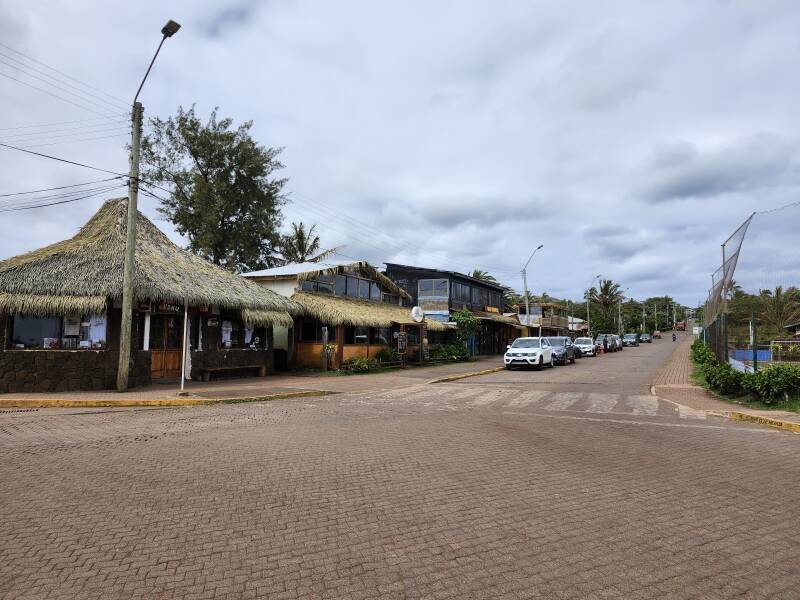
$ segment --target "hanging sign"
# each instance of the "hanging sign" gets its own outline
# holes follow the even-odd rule
[[[404,330],[398,333],[397,342],[397,349],[400,354],[405,354],[407,349],[407,334]]]
[[[218,326],[219,322],[219,321],[218,317],[214,316],[215,317],[209,317],[207,320],[207,325],[210,327],[214,327]]]

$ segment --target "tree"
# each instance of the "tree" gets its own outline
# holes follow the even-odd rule
[[[786,326],[800,319],[800,298],[795,290],[789,289],[785,293],[782,286],[777,286],[774,291],[770,290],[761,290],[760,294],[761,302],[761,316],[770,333],[776,336],[783,334]]]
[[[165,120],[150,118],[151,133],[142,139],[143,184],[146,191],[148,181],[168,185],[171,189],[169,196],[163,199],[159,210],[176,228],[179,233],[188,237],[189,250],[223,267],[235,272],[260,269],[274,264],[273,254],[279,239],[277,233],[281,220],[280,208],[285,200],[282,192],[287,179],[274,178],[274,173],[284,167],[277,158],[282,149],[261,147],[250,135],[251,120],[234,128],[231,118],[218,119],[215,107],[206,123],[202,123],[193,106],[188,111],[179,106],[177,114]]]
[[[488,283],[495,285],[500,285],[496,278],[486,271],[478,269],[474,269],[470,276],[475,279]]]
[[[599,331],[600,325],[607,331],[615,331],[617,305],[621,300],[623,295],[619,285],[608,279],[600,280],[599,288],[594,287],[589,290],[589,296],[590,302],[597,305],[600,309],[600,316],[595,325],[593,320],[593,329]]]
[[[336,247],[320,251],[320,238],[315,233],[316,225],[313,223],[307,231],[303,222],[297,223],[291,223],[292,231],[289,235],[281,236],[279,246],[279,252],[286,263],[299,262],[317,262],[326,258],[337,251],[341,247]]]

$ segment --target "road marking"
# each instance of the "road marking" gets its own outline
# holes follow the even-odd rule
[[[531,391],[526,391],[519,397],[506,403],[508,407],[524,407],[530,405],[531,403],[538,402],[552,393],[546,390],[529,390]]]
[[[564,393],[555,393],[555,400],[546,406],[546,410],[567,410],[576,402],[582,398],[585,394],[572,392],[568,392]]]
[[[627,405],[631,407],[632,414],[639,415],[653,416],[657,414],[659,406],[658,399],[651,396],[641,395],[627,397],[626,401]]]
[[[620,397],[619,395],[613,394],[590,393],[588,398],[590,405],[587,412],[598,413],[606,413],[611,412],[616,405]]]
[[[569,415],[546,413],[537,413],[514,411],[503,411],[503,414],[556,419],[563,419],[595,422],[600,423],[608,423],[638,425],[645,425],[661,427],[693,428],[723,430],[733,430],[738,432],[757,433],[780,433],[780,431],[760,428],[745,428],[729,427],[713,425],[704,425],[684,423],[675,423],[644,421],[640,421],[625,419],[618,419],[594,417],[585,417]]]

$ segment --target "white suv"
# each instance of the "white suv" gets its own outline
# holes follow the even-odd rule
[[[550,344],[546,338],[532,337],[522,337],[516,339],[507,349],[504,358],[505,369],[510,369],[514,366],[534,366],[539,369],[546,365],[552,368],[555,364],[555,358]]]
[[[574,344],[576,347],[580,349],[582,355],[585,356],[587,355],[596,356],[597,350],[594,340],[590,337],[580,337],[575,339]]]

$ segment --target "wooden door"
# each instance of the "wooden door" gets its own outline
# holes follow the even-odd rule
[[[181,370],[183,319],[181,315],[175,314],[152,314],[150,324],[151,379],[169,379],[180,378]]]

